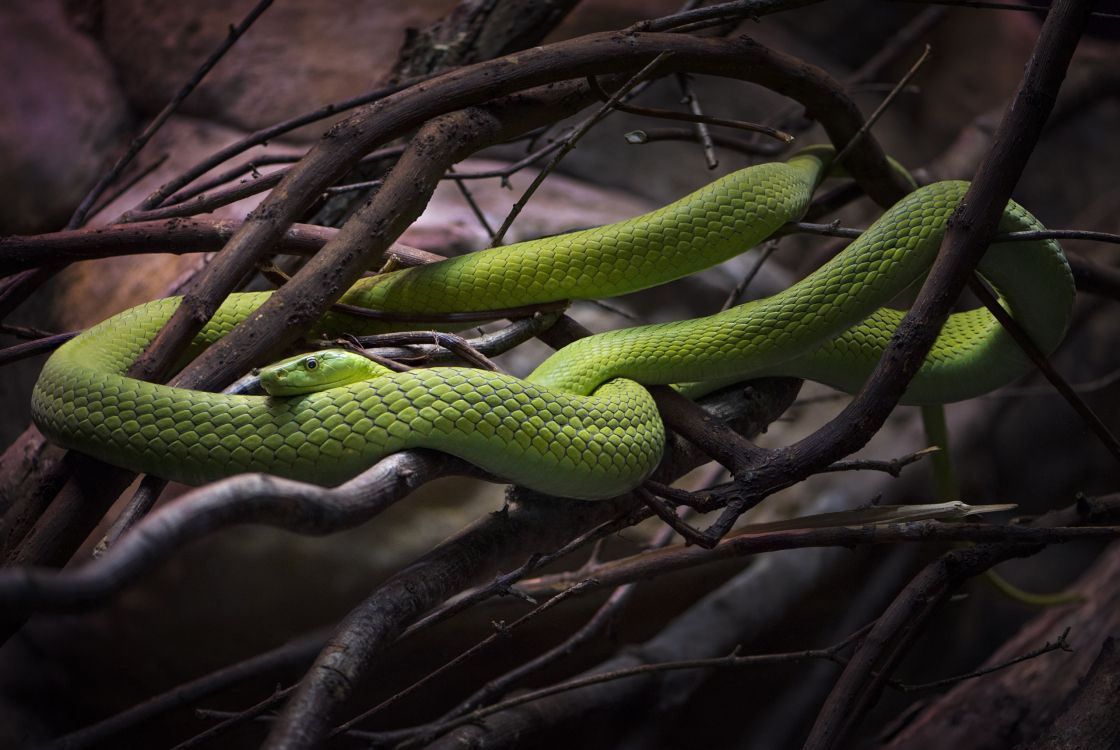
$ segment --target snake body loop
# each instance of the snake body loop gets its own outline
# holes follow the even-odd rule
[[[51,440],[117,465],[194,485],[244,471],[260,471],[333,486],[354,476],[382,457],[406,448],[427,447],[461,456],[495,474],[545,493],[588,499],[610,497],[633,488],[654,470],[663,452],[664,431],[651,398],[641,384],[724,381],[769,375],[789,375],[814,379],[851,392],[862,386],[903,314],[881,306],[923,277],[937,251],[949,216],[965,192],[965,183],[945,182],[920,188],[886,212],[869,230],[821,269],[782,293],[705,318],[619,330],[580,340],[553,355],[526,379],[459,366],[385,374],[321,391],[285,397],[239,396],[190,391],[131,379],[122,375],[180,303],[178,297],[159,300],[124,311],[62,346],[47,362],[33,393],[33,420]],[[770,236],[785,222],[799,218],[828,165],[828,153],[814,148],[784,163],[764,164],[736,172],[662,209],[619,224],[498,248],[358,282],[341,301],[404,313],[473,311],[553,300],[612,296],[659,284],[729,258]],[[913,403],[956,401],[986,392],[1026,372],[1031,365],[985,309],[953,314],[903,400]],[[1068,323],[1073,296],[1072,279],[1060,248],[1052,241],[999,244],[988,250],[980,269],[1010,311],[1046,353],[1057,347]],[[258,308],[266,293],[232,294],[192,344],[192,357]],[[328,336],[385,329],[370,321],[329,313],[317,329]],[[1040,224],[1019,206],[1010,204],[999,230],[1038,229]]]

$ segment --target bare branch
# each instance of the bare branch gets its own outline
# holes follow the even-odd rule
[[[101,178],[81,202],[68,223],[67,229],[76,229],[82,225],[90,208],[110,184],[117,179],[127,165],[190,94],[224,55],[252,25],[261,14],[272,4],[272,0],[260,0],[237,26],[230,26],[229,33],[223,42],[203,63],[185,85],[178,90],[172,99],[145,129],[142,133],[133,140],[125,154],[120,157],[109,172]]]

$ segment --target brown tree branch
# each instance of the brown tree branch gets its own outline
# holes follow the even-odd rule
[[[516,61],[505,58],[462,68],[372,104],[331,130],[326,139],[295,167],[261,207],[253,213],[211,266],[197,288],[186,295],[186,300],[147,354],[148,361],[168,361],[171,352],[179,351],[219,304],[234,281],[240,278],[321,190],[338,177],[357,156],[429,118],[481,100],[561,79],[632,69],[660,52],[674,53],[664,68],[744,78],[784,91],[802,101],[813,115],[820,119],[835,141],[843,144],[857,132],[862,121],[855,107],[823,72],[747,40],[697,39],[682,35],[639,34],[626,37],[600,33],[516,54]],[[266,358],[272,337],[241,328],[222,344],[203,354],[184,374],[181,382],[196,387],[212,386],[231,376],[233,351],[240,363]],[[869,194],[890,202],[901,188],[877,144],[863,138],[853,152],[850,166],[855,176],[867,178]],[[405,210],[402,205],[391,206],[379,195],[378,205],[389,215],[398,215]],[[362,244],[365,260],[375,259],[383,248]],[[337,286],[336,297],[349,285]],[[303,305],[310,312],[317,306]]]
[[[118,178],[125,168],[142,148],[201,82],[210,71],[271,4],[273,0],[260,0],[238,24],[230,27],[228,36],[217,49],[213,51],[187,82],[176,93],[171,100],[157,115],[144,131],[133,140],[124,154],[117,160],[113,166],[95,185],[78,206],[67,225],[67,229],[75,229],[83,225],[90,208],[109,185]]]
[[[1000,542],[1039,545],[1062,543],[1083,539],[1111,539],[1120,537],[1120,527],[1111,526],[1069,527],[1044,527],[965,523],[950,523],[929,520],[907,522],[750,532],[728,536],[712,549],[681,545],[635,555],[596,565],[593,570],[556,574],[521,583],[517,589],[530,596],[548,595],[589,577],[593,579],[586,592],[653,578],[673,572],[734,558],[781,550],[836,546],[851,548],[859,546],[902,543],[963,542],[996,544]]]
[[[913,309],[930,312],[936,323],[931,333],[910,322],[914,311],[905,318],[883,360],[887,363],[901,336],[912,335],[921,342],[917,348],[924,355],[987,244],[1045,124],[1093,3],[1088,0],[1058,0],[1046,19],[1017,92],[996,133],[995,141],[958,209],[951,218],[944,246]],[[973,547],[948,553],[918,576],[892,604],[842,674],[816,720],[805,746],[806,750],[825,750],[845,745],[857,725],[877,699],[880,690],[934,609],[959,583],[1005,559],[1035,552],[1037,547],[1010,544]],[[902,389],[893,394],[889,377],[881,386],[881,364],[856,402],[878,388],[897,399]],[[917,367],[903,360],[900,365],[902,386]]]
[[[459,591],[500,560],[527,556],[540,550],[557,548],[582,532],[618,516],[620,510],[633,507],[632,499],[582,503],[522,494],[523,499],[504,512],[485,518],[392,577],[348,616],[307,675],[270,734],[269,747],[312,747],[328,733],[338,710],[379,653],[387,649],[410,622],[447,597]],[[788,407],[794,393],[786,380],[774,379],[755,391],[724,394],[722,403],[739,406],[731,411],[716,410],[726,418],[737,412],[741,418],[732,421],[736,430],[753,435]],[[667,448],[666,457],[655,476],[661,479],[676,478],[707,459],[682,441],[673,440]]]
[[[1036,553],[1041,546],[997,544],[970,547],[949,552],[932,563],[910,582],[878,620],[845,669],[819,714],[804,746],[805,750],[822,750],[846,746],[855,728],[874,704],[884,684],[937,606],[944,601],[965,581],[1004,560]]]
[[[55,265],[99,258],[148,253],[172,253],[213,252],[219,250],[239,228],[240,222],[197,219],[172,219],[166,220],[62,231],[31,236],[0,236],[0,275],[6,275],[43,265]],[[311,256],[338,234],[336,229],[305,224],[295,224],[289,227],[273,249],[275,253]],[[401,265],[414,265],[441,260],[441,256],[394,242],[387,252],[389,259]]]
[[[748,474],[750,481],[742,497],[734,501],[709,531],[714,538],[724,535],[741,512],[766,496],[861,448],[882,425],[922,362],[993,235],[1005,207],[1051,111],[1085,19],[1084,0],[1075,0],[1074,20],[1070,20],[1069,5],[1060,2],[1049,15],[1017,93],[997,131],[992,148],[981,165],[964,198],[950,218],[941,249],[915,301],[891,339],[879,363],[860,392],[839,415],[810,436],[789,447],[772,452]]]
[[[192,491],[147,517],[96,560],[62,571],[25,566],[0,569],[0,617],[5,624],[35,611],[77,611],[97,606],[109,596],[125,588],[188,543],[228,526],[248,523],[274,526],[309,535],[330,534],[365,522],[427,482],[443,476],[460,475],[486,476],[464,462],[446,454],[427,451],[406,451],[383,460],[359,476],[333,489],[259,474],[240,475]]]
[[[514,60],[504,59],[465,68],[379,101],[333,129],[326,139],[294,169],[266,203],[245,222],[208,269],[200,290],[189,294],[164,336],[168,344],[149,351],[134,372],[149,373],[161,369],[217,306],[225,294],[255,262],[256,255],[278,239],[315,191],[336,178],[355,156],[456,104],[492,96],[542,81],[604,73],[639,65],[661,50],[675,53],[667,66],[752,80],[788,92],[821,118],[832,137],[841,144],[857,132],[862,120],[839,86],[819,70],[746,40],[702,40],[678,34],[622,36],[599,34],[523,53]],[[279,338],[268,321],[261,331],[245,330],[203,357],[222,361],[199,361],[182,375],[180,384],[206,388],[227,382],[265,351],[282,346],[284,337],[293,336],[350,283],[360,269],[348,268],[343,271],[333,267],[324,280],[306,282],[316,293],[284,311],[296,317]],[[41,552],[20,559],[39,562],[66,557],[60,547],[52,553],[57,538],[77,539],[109,501],[104,494],[98,503],[81,493],[61,504],[52,526],[44,529],[33,546]],[[852,171],[887,180],[878,187],[869,184],[868,191],[886,196],[894,176],[877,145],[871,139],[862,139],[851,160]],[[578,107],[591,93],[568,85],[538,95],[555,106]],[[58,467],[63,453],[57,451],[40,469],[43,487],[57,487],[62,483],[47,471],[48,466]],[[390,218],[418,210],[378,198],[377,209]],[[385,243],[370,247],[362,237],[365,260],[370,263],[396,234],[384,233]],[[115,481],[93,478],[89,486],[124,487],[128,475],[119,472]],[[20,452],[32,450],[39,438],[29,433]],[[76,522],[75,509],[82,509],[83,523]],[[251,346],[240,340],[244,335],[253,339]],[[415,191],[403,190],[402,195],[416,196]]]

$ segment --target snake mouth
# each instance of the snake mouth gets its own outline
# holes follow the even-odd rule
[[[303,386],[286,384],[278,382],[272,383],[268,396],[275,398],[289,398],[298,396],[309,395],[350,384],[356,380],[346,377],[329,381],[319,382],[313,385]]]

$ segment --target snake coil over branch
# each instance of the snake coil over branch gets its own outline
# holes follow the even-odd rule
[[[704,318],[618,330],[579,340],[554,354],[526,379],[458,366],[392,373],[375,370],[356,380],[328,376],[318,391],[282,397],[213,394],[142,382],[122,373],[177,308],[178,298],[159,300],[118,314],[63,346],[46,364],[33,396],[33,419],[51,439],[110,463],[188,483],[199,483],[250,470],[328,484],[343,482],[385,455],[419,446],[458,455],[494,474],[545,493],[588,499],[616,496],[640,484],[658,465],[666,438],[647,385],[706,381],[708,390],[728,382],[773,374],[810,378],[850,391],[859,390],[903,316],[880,306],[925,276],[967,183],[943,182],[921,188],[900,201],[830,263],[782,293]],[[406,314],[482,310],[499,299],[504,306],[611,296],[662,283],[719,262],[760,242],[803,213],[830,164],[832,149],[815,146],[782,163],[761,164],[729,175],[664,208],[618,224],[479,252],[358,282],[341,301]],[[990,390],[1026,372],[1031,364],[985,309],[952,315],[903,400],[912,403],[958,401]],[[1073,299],[1073,283],[1062,252],[1053,240],[1000,244],[989,250],[979,269],[1002,296],[1002,301],[1043,350],[1051,352],[1063,337]],[[192,344],[193,357],[264,303],[267,293],[232,295]],[[331,312],[319,324],[327,336],[384,329],[383,324]],[[1016,204],[1008,204],[1000,231],[1036,230],[1038,222]]]

